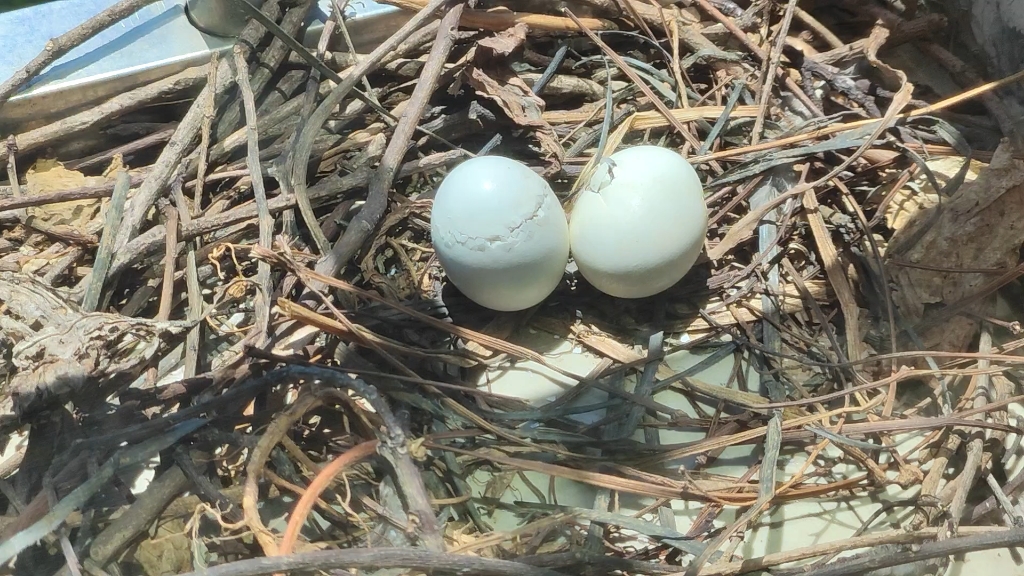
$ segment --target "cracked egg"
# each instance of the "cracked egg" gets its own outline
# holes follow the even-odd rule
[[[440,263],[448,278],[464,295],[478,304],[499,311],[517,311],[536,305],[550,295],[562,280],[569,254],[569,235],[566,215],[556,196],[543,178],[521,163],[501,156],[481,156],[463,162],[446,176],[437,190],[431,214],[431,238]]]

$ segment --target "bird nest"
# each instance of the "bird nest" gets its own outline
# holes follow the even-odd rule
[[[412,22],[366,53],[345,50],[345,19],[330,19],[317,52],[289,50],[312,3],[270,0],[229,54],[48,125],[13,129],[3,156],[8,180],[0,190],[0,365],[3,374],[0,561],[17,574],[266,574],[291,572],[516,574],[861,574],[894,566],[932,574],[960,554],[1024,544],[1018,423],[1024,183],[1024,147],[998,90],[1021,76],[986,82],[964,63],[941,14],[878,2],[776,2],[601,0],[481,2],[391,0]],[[704,185],[709,227],[702,256],[679,284],[649,299],[621,300],[599,293],[572,269],[546,301],[524,312],[500,313],[479,307],[448,283],[430,242],[431,197],[448,170],[473,155],[498,154],[531,166],[565,202],[595,158],[643,142],[677,150],[696,168]],[[0,88],[0,105],[34,75],[31,67]]]

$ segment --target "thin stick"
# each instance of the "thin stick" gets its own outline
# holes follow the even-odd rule
[[[314,2],[310,0],[302,0],[298,2],[284,2],[289,7],[279,26],[275,21],[276,17],[267,17],[260,9],[243,0],[243,8],[250,8],[257,16],[249,23],[262,26],[266,31],[273,33],[274,37],[269,46],[260,51],[258,60],[253,68],[249,81],[252,90],[255,95],[262,95],[273,75],[287,59],[290,52],[297,49],[305,52],[305,48],[291,38],[299,33]],[[240,121],[244,121],[244,104],[239,103],[236,95],[230,101],[221,107],[221,112],[215,122],[213,133],[218,141],[231,134]]]
[[[259,229],[259,246],[271,249],[274,221],[269,209],[259,156],[259,141],[254,94],[249,83],[247,62],[241,46],[236,44],[234,51],[234,58],[238,84],[243,100],[248,140],[247,166],[249,170],[258,213]],[[269,325],[271,292],[269,263],[259,263],[256,282],[259,288],[255,303],[256,324],[254,328],[258,335],[257,346],[262,346],[266,339]]]
[[[92,108],[29,131],[17,135],[18,148],[22,153],[46,147],[56,140],[61,139],[90,130],[112,119],[142,108],[154,101],[178,95],[182,92],[200,84],[206,76],[206,65],[190,68],[164,79],[118,95]],[[8,151],[0,147],[0,160],[5,159]]]
[[[275,417],[262,436],[253,451],[246,466],[246,476],[242,501],[243,512],[246,524],[267,556],[275,556],[278,552],[278,546],[274,535],[263,523],[259,513],[258,502],[258,484],[263,475],[263,470],[272,450],[293,424],[303,417],[307,412],[320,406],[323,402],[312,394],[308,393],[307,389],[302,389],[296,401]]]
[[[6,143],[7,159],[7,174],[11,187],[12,194],[15,199],[22,198],[23,195],[21,190],[16,161],[16,155],[18,152],[18,145],[14,135],[10,135],[7,139]]]
[[[568,19],[549,15],[507,11],[466,10],[462,19],[461,26],[499,32],[520,24],[526,24],[531,30],[566,33],[576,31],[577,23]],[[588,29],[597,30],[614,30],[618,27],[611,21],[600,18],[582,18],[583,23]],[[406,10],[415,10],[424,8],[427,4],[426,0],[383,0],[383,2]]]
[[[181,163],[189,148],[199,135],[205,111],[203,104],[212,92],[215,98],[234,85],[232,71],[233,64],[232,59],[226,58],[220,61],[216,75],[217,82],[214,86],[207,85],[190,107],[178,126],[176,131],[151,168],[145,180],[134,196],[115,244],[119,256],[124,253],[124,248],[139,231],[157,197],[164,191],[175,171]],[[250,21],[235,44],[248,54],[251,46],[258,45],[264,33],[264,29],[259,23]],[[279,13],[277,2],[271,1],[264,5],[263,10]]]
[[[333,111],[364,76],[378,67],[381,60],[433,16],[449,0],[430,0],[432,1],[390,37],[379,45],[367,58],[358,63],[344,79],[321,103],[313,113],[295,141],[294,149],[291,153],[292,170],[290,175],[282,175],[283,179],[290,177],[294,195],[305,194],[307,190],[307,164],[318,133]],[[323,268],[335,271],[332,253],[322,258],[321,263],[330,260]]]
[[[48,41],[43,50],[24,67],[0,85],[0,110],[16,91],[58,59],[85,41],[156,0],[123,0],[96,15],[69,31]]]
[[[760,139],[768,104],[772,95],[772,90],[781,59],[784,45],[792,22],[797,0],[789,0],[783,19],[777,33],[777,37],[770,54],[766,71],[766,78],[763,85],[758,105],[758,112],[751,135],[751,144],[756,144]]]
[[[982,471],[982,458],[985,438],[982,430],[974,430],[969,433],[970,440],[965,448],[966,458],[953,499],[949,506],[947,524],[950,534],[956,534],[962,518],[968,495]],[[991,390],[991,377],[987,374],[979,374],[977,384],[971,406],[976,409],[985,407],[989,401]],[[992,337],[990,327],[983,324],[978,345],[978,351],[984,355],[992,351]],[[987,369],[991,365],[987,359],[980,359],[978,363],[978,369]],[[982,419],[983,415],[979,414],[977,418]]]
[[[730,576],[761,571],[779,565],[861,548],[869,548],[889,544],[913,544],[934,539],[941,528],[923,528],[912,532],[894,531],[867,535],[831,542],[826,542],[792,550],[767,554],[763,556],[733,562],[713,564],[704,568],[701,572],[701,576]],[[984,533],[995,533],[1006,532],[1006,528],[965,527],[965,531],[969,530]],[[683,572],[676,572],[666,576],[682,576]]]
[[[33,545],[60,526],[73,511],[82,507],[98,492],[105,487],[119,469],[143,462],[197,429],[205,424],[205,420],[190,420],[176,426],[166,433],[132,447],[119,451],[112,456],[83,483],[52,507],[44,517],[0,544],[0,564],[5,564],[17,556],[20,552]]]
[[[193,204],[193,208],[197,213],[201,210],[203,192],[205,187],[206,173],[208,166],[212,124],[216,111],[216,96],[211,90],[206,96],[205,108],[200,129],[200,142]],[[214,52],[208,67],[207,86],[215,86],[217,81],[217,73],[219,65],[219,52]]]
[[[829,29],[805,10],[799,7],[795,7],[795,16],[815,33],[833,49],[843,46],[844,42]]]
[[[165,200],[161,200],[160,205],[165,218],[165,227],[167,231],[165,245],[164,271],[156,319],[164,321],[169,320],[174,298],[175,256],[178,246],[179,215],[175,208]],[[157,366],[150,366],[146,372],[146,387],[156,386],[159,373]],[[178,177],[176,184],[180,191],[182,178]]]
[[[688,159],[693,163],[708,162],[776,148],[858,128],[883,121],[883,119],[867,119],[846,123],[833,125],[807,133],[744,147],[730,149]],[[940,111],[997,89],[1024,79],[1024,70],[999,80],[986,83],[964,92],[950,97],[925,107],[896,115],[894,119],[904,119],[928,115]]]
[[[0,201],[0,214],[28,207],[43,206],[51,204],[81,200],[107,198],[111,196],[115,186],[114,182],[96,186],[89,186],[36,195],[16,197]],[[130,186],[136,186],[142,183],[145,174],[130,175]]]
[[[299,211],[320,254],[324,255],[330,252],[331,246],[317,220],[307,194],[303,192],[295,195]],[[293,138],[296,138],[306,124],[316,105],[316,99],[319,89],[321,73],[314,67],[310,72],[303,98],[302,108]],[[317,59],[322,60],[330,41],[334,27],[334,19],[327,19],[317,49]],[[285,153],[287,157],[281,170],[286,176],[280,180],[283,192],[289,192],[289,179],[287,175],[291,172],[290,154]],[[342,18],[339,12],[338,19]]]
[[[195,219],[181,230],[181,240],[189,240],[240,223],[257,218],[257,207],[251,203],[221,213],[211,214]],[[157,224],[130,242],[115,258],[111,268],[111,274],[119,274],[127,267],[154,253],[162,244],[165,230],[162,224]],[[336,198],[340,193],[368,185],[373,172],[368,169],[363,169],[345,176],[335,175],[323,179],[309,191],[311,201],[317,204]],[[455,152],[442,152],[404,163],[399,173],[400,178],[433,170],[449,165],[463,154]],[[268,206],[272,215],[296,206],[294,196],[278,196],[268,200]]]
[[[319,472],[306,488],[301,497],[294,507],[278,550],[278,555],[286,556],[292,553],[300,531],[319,496],[328,488],[333,479],[345,469],[354,465],[375,453],[379,444],[379,440],[370,440],[353,447],[344,453],[337,456]]]
[[[187,318],[191,321],[197,321],[202,317],[204,303],[199,278],[196,252],[200,247],[198,239],[193,239],[188,243],[185,270],[188,307]],[[186,337],[184,361],[184,378],[190,378],[198,374],[199,361],[200,341],[204,324],[198,322],[189,332]],[[186,227],[193,221],[185,200],[183,192],[178,186],[172,192],[172,200],[176,207],[182,227]]]
[[[846,559],[807,574],[811,576],[858,576],[879,569],[948,556],[994,549],[1019,547],[1024,543],[1024,529],[1014,528],[941,541],[927,542],[909,550],[887,550],[856,559]]]
[[[112,262],[115,237],[118,233],[131,183],[131,179],[126,171],[122,170],[117,175],[110,204],[108,206],[105,218],[104,231],[96,254],[92,273],[86,287],[82,303],[82,309],[87,312],[96,311],[100,301],[109,268]]]
[[[467,555],[441,553],[412,548],[385,548],[363,549],[358,548],[317,551],[270,558],[253,558],[206,568],[200,571],[187,573],[181,576],[262,576],[277,573],[293,573],[352,568],[375,570],[401,568],[413,570],[417,572],[471,574],[475,576],[564,576],[563,573],[515,562]]]
[[[177,250],[178,240],[177,236],[179,217],[178,213],[174,207],[167,203],[164,210],[166,218],[165,225],[167,230],[166,239],[166,254],[164,268],[164,274],[161,295],[158,308],[157,319],[164,321],[169,320],[174,298],[175,256]]]

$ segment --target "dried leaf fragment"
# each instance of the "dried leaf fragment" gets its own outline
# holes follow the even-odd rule
[[[963,269],[1002,269],[1016,266],[1020,249],[1024,242],[1024,220],[1020,216],[1024,211],[1024,161],[1014,159],[1010,144],[1004,140],[997,149],[989,166],[980,172],[976,180],[964,184],[953,197],[946,202],[922,211],[893,237],[887,257],[889,271],[895,285],[894,300],[906,322],[912,325],[944,317],[946,313],[938,305],[948,306],[973,297],[981,297],[982,287],[995,278],[993,274],[958,272]],[[926,345],[935,345],[944,350],[961,350],[975,333],[977,321],[961,316],[941,320],[943,325],[927,327],[927,334],[920,334]],[[940,271],[900,266],[900,261],[950,271]],[[981,313],[992,305],[976,303],[968,309]]]

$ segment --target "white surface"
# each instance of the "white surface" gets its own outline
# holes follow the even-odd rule
[[[707,211],[699,177],[690,164],[676,152],[662,147],[646,145],[620,150],[602,161],[573,207],[569,225],[572,253],[582,275],[597,289],[610,295],[623,298],[641,298],[662,292],[679,281],[695,262],[702,249],[708,226]]]
[[[468,297],[482,306],[502,311],[521,310],[538,304],[556,288],[563,276],[569,253],[568,225],[559,201],[543,178],[519,162],[498,156],[482,156],[465,161],[450,172],[438,189],[432,209],[431,236],[438,257],[449,279]]]

